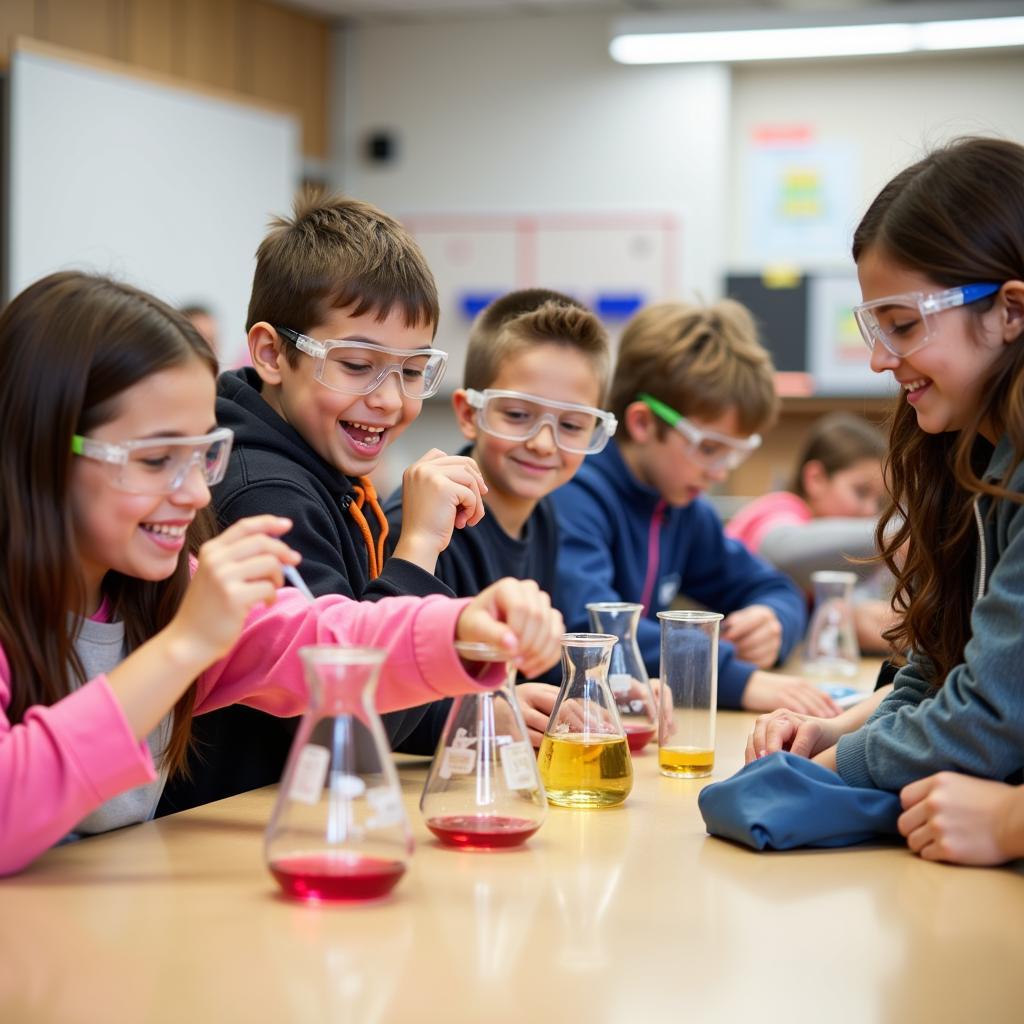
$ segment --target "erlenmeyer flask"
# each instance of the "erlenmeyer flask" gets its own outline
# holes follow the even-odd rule
[[[806,674],[829,678],[837,676],[852,677],[858,674],[860,653],[856,637],[853,608],[853,590],[857,577],[852,572],[818,571],[811,574],[815,597],[814,609],[808,631],[803,657],[803,669]]]
[[[547,801],[539,777],[534,753],[515,693],[515,666],[507,661],[507,652],[484,644],[456,643],[457,652],[466,660],[507,663],[505,683],[496,690],[455,697],[421,796],[420,807],[429,829],[445,844],[468,849],[489,849],[517,846],[538,830],[547,813]]]
[[[658,722],[653,692],[637,641],[637,629],[643,604],[619,602],[599,602],[586,604],[591,626],[595,632],[614,635],[619,642],[612,647],[609,669],[609,682],[626,736],[630,751],[637,754],[656,736]]]
[[[613,635],[578,633],[562,635],[562,683],[538,755],[540,774],[550,803],[577,808],[607,807],[624,801],[632,788],[633,770],[628,745],[608,681],[608,671],[611,649],[617,641]]]
[[[308,900],[365,900],[385,896],[401,878],[414,847],[388,742],[374,705],[377,678],[387,652],[378,649],[322,645],[301,648],[311,703],[297,729],[265,840],[265,854],[270,870],[287,895]]]

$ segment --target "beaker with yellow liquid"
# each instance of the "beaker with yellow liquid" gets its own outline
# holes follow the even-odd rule
[[[562,683],[538,755],[539,769],[549,803],[573,808],[597,808],[613,806],[624,801],[632,789],[633,769],[628,743],[608,680],[609,660],[617,637],[607,634],[574,633],[562,636]]]

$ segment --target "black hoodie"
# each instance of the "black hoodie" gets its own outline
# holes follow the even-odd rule
[[[349,506],[360,503],[360,483],[331,466],[260,396],[261,379],[251,367],[220,375],[216,408],[218,425],[233,429],[234,443],[225,479],[213,489],[213,500],[222,529],[243,517],[267,513],[289,517],[294,525],[284,540],[302,555],[301,574],[315,596],[338,594],[367,601],[398,595],[453,594],[439,579],[414,564],[398,558],[387,559],[379,576],[371,581],[367,542]],[[196,718],[193,726],[199,753],[190,757],[191,781],[178,777],[166,786],[157,814],[166,814],[277,782],[281,776],[297,720],[283,720],[239,705]],[[398,749],[426,712],[424,707],[382,715],[391,744]],[[380,532],[368,500],[366,517],[376,542]]]

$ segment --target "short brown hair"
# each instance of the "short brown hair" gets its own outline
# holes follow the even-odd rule
[[[641,310],[626,325],[620,343],[617,364],[611,387],[610,408],[619,421],[619,437],[626,436],[625,410],[642,393],[649,393],[685,416],[714,419],[735,407],[742,431],[749,433],[761,432],[773,422],[778,408],[771,358],[758,339],[756,326],[749,311],[737,301],[726,299],[709,306],[674,302],[660,303]],[[658,419],[657,426],[659,437],[669,428]]]
[[[439,319],[439,304],[434,278],[416,241],[397,221],[370,204],[307,186],[295,198],[292,217],[275,217],[270,224],[271,230],[257,249],[255,273],[245,329],[261,321],[305,333],[325,321],[329,309],[352,307],[353,317],[373,312],[383,321],[396,307],[402,310],[408,327],[429,323],[435,330]],[[291,363],[298,354],[288,345],[285,354]]]
[[[604,403],[610,371],[610,353],[607,333],[600,321],[586,306],[563,294],[545,289],[526,289],[512,292],[494,301],[479,314],[471,328],[464,370],[464,387],[482,390],[490,386],[497,376],[504,360],[528,347],[541,344],[554,344],[579,351],[590,363],[599,382],[599,402]]]

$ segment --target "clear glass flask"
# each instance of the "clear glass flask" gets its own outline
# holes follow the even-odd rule
[[[413,849],[412,837],[386,735],[375,708],[376,683],[386,652],[378,649],[321,645],[300,649],[311,700],[296,732],[265,839],[265,856],[271,872],[287,896],[309,900],[367,900],[386,896],[402,877]]]
[[[858,674],[860,653],[856,635],[853,605],[853,591],[857,578],[853,572],[819,571],[811,574],[814,591],[814,606],[803,654],[803,669],[806,674],[824,678],[853,677]]]
[[[499,689],[454,697],[419,804],[428,828],[442,843],[466,849],[491,849],[518,846],[541,827],[547,812],[547,802],[537,769],[537,762],[515,693],[515,666],[507,661],[507,652],[484,644],[456,643],[456,650],[465,661],[499,662],[505,664],[505,681]]]
[[[633,787],[633,770],[628,745],[608,680],[611,650],[617,641],[614,635],[578,633],[562,635],[562,683],[538,755],[540,774],[549,802],[557,805],[580,808],[608,807],[623,802]]]
[[[612,647],[609,669],[609,681],[631,753],[638,753],[656,736],[658,724],[657,711],[653,692],[637,641],[637,629],[643,609],[643,604],[620,602],[595,602],[586,605],[592,629],[597,633],[614,635],[619,642]]]

